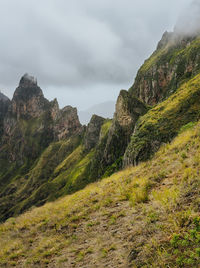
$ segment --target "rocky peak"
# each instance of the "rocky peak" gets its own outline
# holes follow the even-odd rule
[[[184,48],[191,44],[192,41],[196,38],[198,34],[193,34],[195,35],[189,34],[184,34],[179,32],[175,30],[174,32],[169,32],[165,31],[161,39],[158,43],[157,48],[157,50],[164,49],[164,48],[168,49],[173,47],[176,48],[176,49],[181,47]]]
[[[15,100],[20,98],[21,99],[25,101],[26,101],[32,98],[33,97],[43,97],[44,99],[43,93],[41,89],[37,84],[37,80],[34,77],[27,74],[25,74],[20,80],[19,85],[17,88],[14,93],[13,99]]]
[[[171,33],[165,32],[161,40],[158,44],[157,49],[144,63],[139,70],[136,77],[133,86],[128,90],[132,95],[141,100],[145,103],[149,105],[154,105],[170,96],[179,87],[181,83],[193,76],[199,72],[199,64],[200,56],[199,51],[200,39],[198,35],[194,36],[181,33],[177,31]]]
[[[20,87],[24,87],[37,86],[37,79],[35,77],[31,76],[27,73],[25,74],[24,75],[20,80],[20,84],[19,82]]]
[[[69,137],[71,135],[77,134],[82,131],[82,127],[79,120],[77,112],[77,108],[75,108],[71,106],[67,106],[60,110],[58,110],[58,105],[57,100],[54,100],[54,104],[52,112],[53,117],[54,121],[54,131],[56,139],[61,140],[61,139]]]
[[[171,42],[173,41],[174,34],[173,32],[169,32],[165,31],[162,37],[157,46],[157,49],[161,49]]]
[[[89,150],[96,146],[99,140],[100,133],[101,129],[101,127],[103,124],[105,120],[104,118],[94,114],[91,119],[86,129],[86,133],[84,139],[84,145],[86,150]]]
[[[121,90],[116,104],[116,109],[113,121],[108,133],[108,137],[106,143],[103,156],[101,158],[103,163],[106,163],[107,166],[112,164],[118,159],[123,156],[124,153],[127,146],[130,141],[131,134],[132,134],[136,123],[139,117],[147,112],[146,105],[139,100],[135,97],[131,96],[129,92],[125,90]]]
[[[58,102],[56,98],[54,100],[50,102],[51,106],[51,116],[53,120],[54,121],[58,120],[60,116],[60,111]]]
[[[124,90],[121,90],[117,100],[116,106],[116,110],[114,118],[114,120],[118,122],[121,127],[126,127],[128,131],[129,130],[132,131],[132,128],[135,124],[139,116],[145,113],[146,111],[146,107],[141,101],[134,97],[130,95],[128,91]]]
[[[43,150],[52,142],[67,138],[73,135],[77,135],[82,131],[82,127],[79,121],[77,113],[77,109],[70,106],[67,106],[60,110],[56,99],[50,102],[44,98],[41,88],[38,85],[36,79],[28,75],[24,75],[21,79],[18,87],[15,92],[12,100],[7,107],[7,108],[2,111],[3,107],[0,100],[0,152],[4,147],[9,161],[19,166],[23,165],[25,163],[25,159],[36,159],[41,152]],[[1,159],[1,153],[0,155],[0,161]]]
[[[20,80],[19,85],[15,91],[14,94],[12,101],[12,113],[18,116],[17,117],[17,118],[24,117],[37,117],[41,115],[44,111],[45,107],[48,103],[48,102],[44,97],[43,93],[41,89],[37,84],[37,80],[33,77],[27,74],[25,74]]]
[[[5,117],[10,105],[10,101],[9,98],[2,93],[0,91],[0,136],[2,135],[3,129],[3,121]]]

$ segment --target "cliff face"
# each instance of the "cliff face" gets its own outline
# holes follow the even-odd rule
[[[134,129],[136,123],[139,117],[147,112],[147,108],[146,105],[136,98],[131,96],[129,92],[125,90],[121,90],[116,104],[116,108],[113,120],[108,130],[106,135],[101,140],[97,146],[92,160],[90,172],[92,177],[98,178],[104,176],[109,175],[118,170],[122,167],[122,161],[123,155],[129,142]]]
[[[97,159],[94,166],[96,166],[98,161],[102,171],[108,170],[112,171],[121,168],[121,160],[125,165],[137,163],[137,162],[147,158],[160,147],[161,143],[165,140],[170,140],[173,135],[176,135],[169,132],[169,139],[160,139],[158,138],[150,144],[146,144],[146,147],[136,154],[137,156],[133,157],[138,144],[141,143],[144,137],[138,138],[136,143],[133,137],[139,128],[137,122],[140,122],[140,118],[150,110],[150,106],[156,105],[166,99],[171,95],[185,82],[186,82],[200,72],[200,38],[197,36],[189,36],[181,35],[176,32],[169,33],[165,32],[157,47],[156,51],[152,55],[142,66],[138,72],[134,83],[128,92],[124,90],[121,91],[117,100],[114,118],[106,140],[96,155]],[[105,173],[109,176],[109,171]],[[109,167],[113,165],[114,169]],[[151,136],[151,132],[147,135]],[[97,174],[103,174],[101,172]]]
[[[137,165],[139,162],[144,161],[150,158],[150,156],[158,150],[162,144],[170,142],[179,132],[183,126],[189,127],[191,125],[193,126],[200,118],[200,76],[199,74],[192,79],[184,84],[171,96],[169,98],[152,109],[138,120],[135,130],[131,138],[131,141],[127,147],[124,157],[124,166],[131,165]]]
[[[47,197],[52,193],[52,189],[46,189],[39,191],[40,187],[49,180],[54,169],[59,163],[79,145],[83,129],[79,121],[76,108],[69,106],[60,109],[57,100],[50,102],[45,98],[41,89],[37,84],[37,80],[26,73],[21,79],[19,85],[15,91],[11,102],[4,96],[0,95],[0,167],[0,220],[4,219],[28,208],[32,205],[38,205],[44,203]],[[38,190],[41,194],[29,200],[30,196]],[[41,156],[46,149],[49,152],[44,160]],[[54,146],[50,144],[57,144]]]
[[[130,140],[131,135],[133,132],[136,123],[139,117],[147,112],[147,108],[141,101],[136,98],[131,96],[127,91],[121,89],[116,105],[116,110],[114,116],[113,123],[109,131],[108,135],[108,139],[105,147],[103,159],[109,165],[113,163],[116,160],[123,155],[128,144]]]
[[[9,105],[10,105],[10,101],[9,98],[8,98],[3,94],[0,92],[0,139],[2,134],[3,134],[3,123],[5,116],[8,111]]]
[[[70,106],[66,106],[57,113],[56,117],[53,116],[54,122],[53,127],[54,135],[57,140],[62,140],[62,139],[70,137],[71,135],[75,135],[80,133],[82,131],[82,127],[79,121],[79,119],[77,113],[77,108],[74,108]]]
[[[82,127],[79,121],[76,108],[68,106],[61,110],[60,110],[56,101],[50,102],[45,98],[41,89],[37,84],[36,79],[26,74],[21,79],[19,85],[15,91],[12,101],[1,99],[0,114],[1,129],[0,150],[0,162],[2,166],[1,173],[2,178],[0,180],[5,182],[4,177],[7,172],[7,165],[10,169],[24,167],[26,170],[30,165],[51,142],[63,139],[77,134],[82,131]]]
[[[23,119],[37,118],[41,116],[45,111],[48,107],[49,102],[45,99],[43,93],[41,89],[37,84],[37,80],[27,74],[25,74],[21,79],[19,85],[15,91],[14,94],[12,101],[12,105],[11,109],[12,115],[16,117],[18,119],[22,118]]]
[[[192,87],[192,84],[187,84],[194,76],[200,72],[200,39],[199,35],[182,35],[175,32],[171,33],[165,32],[155,51],[152,55],[142,66],[138,72],[134,84],[129,90],[130,96],[135,96],[145,103],[156,106],[148,112],[145,116],[140,117],[131,136],[130,142],[126,149],[123,159],[123,166],[136,164],[149,158],[152,154],[156,152],[163,143],[168,142],[177,135],[179,129],[185,124],[198,120],[199,116],[197,107],[199,107],[199,90]],[[189,88],[191,88],[190,94],[188,96]],[[174,101],[176,101],[176,105],[173,106]],[[194,84],[197,84],[196,79]]]
[[[200,37],[192,37],[182,36],[176,33],[171,33],[165,32],[161,40],[158,45],[156,50],[148,60],[147,59],[138,72],[135,81],[133,85],[129,90],[130,93],[140,99],[145,103],[150,105],[154,105],[159,102],[163,100],[174,92],[180,85],[180,84],[189,79],[198,73],[200,69]]]
[[[97,145],[98,141],[99,141],[101,128],[105,120],[105,119],[97,115],[93,115],[86,129],[85,137],[84,138],[84,146],[87,151],[91,150],[93,148]]]

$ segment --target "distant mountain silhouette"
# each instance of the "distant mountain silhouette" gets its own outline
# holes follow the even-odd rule
[[[109,101],[95,105],[91,107],[86,110],[80,111],[78,113],[81,124],[88,124],[93,114],[96,114],[105,118],[113,118],[113,116],[115,108],[115,102],[113,101]]]

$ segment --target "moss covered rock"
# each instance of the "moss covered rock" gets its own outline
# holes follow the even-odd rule
[[[147,104],[154,105],[159,102],[165,99],[169,96],[176,91],[180,84],[189,79],[195,75],[200,71],[200,36],[188,36],[190,37],[178,35],[177,33],[171,33],[165,32],[162,38],[157,47],[156,51],[152,54],[150,58],[146,60],[139,70],[136,77],[135,81],[133,85],[129,90],[130,93],[140,99]]]
[[[172,95],[165,101],[161,103],[151,110],[146,114],[138,120],[136,128],[129,144],[126,150],[124,157],[124,165],[138,164],[138,162],[146,160],[155,152],[158,150],[162,143],[166,143],[172,140],[172,138],[176,136],[181,128],[183,126],[191,122],[197,121],[200,116],[200,75],[198,75],[192,79],[184,84]]]

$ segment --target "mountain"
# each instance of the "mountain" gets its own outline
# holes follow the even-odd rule
[[[78,113],[80,121],[83,124],[88,124],[93,114],[96,114],[105,118],[112,118],[114,113],[115,107],[115,102],[113,101],[106,101],[108,102],[101,103],[93,106],[86,110],[79,111]]]
[[[9,98],[2,93],[0,91],[0,137],[1,137],[3,130],[3,121],[6,113],[7,113],[9,105],[10,105],[10,102]]]
[[[200,263],[199,241],[200,229],[199,204],[200,184],[199,177],[200,163],[199,159],[200,151],[200,123],[182,128],[178,136],[169,144],[164,145],[151,160],[117,173],[108,178],[88,186],[81,191],[27,212],[16,218],[10,218],[4,224],[0,225],[0,242],[1,246],[0,257],[0,267],[88,267],[117,267],[121,268],[128,267],[199,267]]]
[[[45,98],[42,91],[38,85],[36,79],[26,74],[21,79],[19,85],[15,91],[12,101],[6,101],[6,105],[2,106],[4,111],[1,122],[0,157],[0,164],[1,168],[0,173],[0,203],[1,219],[5,218],[15,206],[19,206],[20,202],[29,196],[33,189],[38,189],[44,179],[45,175],[41,175],[40,181],[35,181],[30,184],[31,178],[30,171],[37,164],[38,158],[41,154],[51,143],[72,137],[81,135],[83,130],[78,118],[76,108],[68,106],[60,110],[58,106],[57,100],[50,102]]]
[[[185,81],[187,81],[196,74],[199,73],[200,67],[199,63],[200,59],[200,40],[199,36],[190,36],[180,35],[175,32],[165,32],[161,40],[158,44],[156,51],[145,62],[139,70],[136,77],[135,81],[133,85],[129,90],[130,93],[139,98],[146,103],[153,105],[163,100],[169,96]]]
[[[175,32],[171,33],[165,32],[155,51],[139,70],[133,85],[128,91],[122,89],[117,100],[113,119],[105,119],[98,115],[93,115],[87,127],[81,125],[79,121],[76,108],[68,106],[60,110],[56,99],[50,102],[45,98],[35,78],[26,74],[22,77],[11,101],[7,100],[4,106],[1,123],[0,162],[2,167],[0,173],[0,219],[4,220],[11,216],[19,214],[33,206],[38,206],[64,195],[70,194],[83,188],[90,183],[108,176],[121,169],[130,165],[137,165],[142,161],[147,160],[158,150],[163,143],[170,142],[177,134],[182,126],[188,123],[198,121],[199,115],[199,106],[198,88],[192,84],[197,82],[192,80],[199,71],[199,54],[200,42],[199,36],[181,36]],[[172,106],[174,97],[177,103]]]
[[[79,121],[76,108],[68,106],[60,110],[56,100],[50,102],[44,97],[36,79],[26,74],[22,77],[11,101],[7,100],[1,111],[0,164],[0,220],[5,222],[0,225],[0,266],[5,267],[15,266],[26,267],[199,267],[200,263],[199,239],[200,235],[200,209],[199,204],[200,184],[198,175],[200,171],[199,159],[200,147],[200,37],[198,33],[190,35],[175,31],[170,33],[165,32],[156,49],[140,68],[133,84],[129,90],[121,90],[117,99],[113,119],[106,119],[99,115],[93,115],[87,126],[82,126]]]

